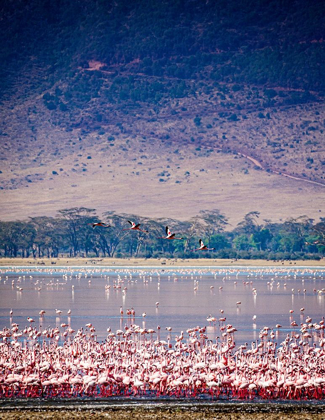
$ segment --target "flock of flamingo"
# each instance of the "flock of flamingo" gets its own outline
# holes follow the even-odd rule
[[[182,240],[186,238],[181,237],[176,237],[176,234],[171,232],[168,226],[167,225],[165,229],[166,233],[166,236],[162,237],[158,237],[158,239],[177,240]],[[123,229],[123,231],[139,231],[145,233],[149,233],[149,232],[140,228],[141,224],[133,222],[128,220],[128,223],[132,226],[128,229]],[[216,249],[214,248],[209,248],[203,243],[202,239],[199,239],[199,248],[197,248],[190,251],[212,251]],[[93,228],[99,227],[110,228],[111,226],[102,222],[96,222],[91,224]]]
[[[2,340],[0,347],[0,398],[28,397],[33,398],[73,398],[80,397],[143,396],[194,397],[206,395],[217,398],[264,399],[323,399],[325,395],[325,354],[324,319],[318,323],[306,322],[302,325],[300,332],[294,331],[288,335],[278,348],[267,326],[259,333],[260,341],[235,348],[234,336],[237,329],[231,325],[225,325],[224,318],[220,318],[215,326],[221,336],[214,342],[208,339],[205,326],[188,329],[186,338],[183,332],[177,337],[173,346],[169,335],[167,341],[159,340],[159,330],[146,329],[132,323],[113,333],[109,328],[107,338],[103,343],[96,341],[96,328],[90,323],[76,332],[67,324],[61,324],[61,328],[48,328],[42,331],[30,326],[20,329],[14,322],[10,328],[4,328],[0,333]],[[313,335],[314,345],[309,343]],[[26,338],[23,345],[21,338]]]
[[[226,321],[224,311],[220,309],[220,316],[207,316],[208,327],[204,326],[191,328],[172,339],[172,327],[167,327],[167,340],[161,339],[161,327],[150,329],[135,324],[135,313],[133,309],[129,311],[120,310],[120,329],[114,332],[108,327],[105,341],[97,340],[96,329],[91,322],[76,331],[70,327],[70,311],[68,321],[55,328],[35,327],[34,318],[27,317],[28,325],[21,328],[13,320],[13,311],[10,312],[11,325],[0,330],[0,398],[100,398],[133,396],[186,398],[205,397],[212,399],[286,399],[290,400],[325,399],[325,356],[324,317],[317,321],[307,317],[303,320],[304,308],[300,309],[301,327],[292,319],[294,310],[290,310],[291,328],[282,342],[278,346],[280,323],[272,329],[266,326],[260,330],[257,340],[236,347],[235,340],[237,329]],[[213,329],[213,341],[207,333],[207,328]],[[40,320],[44,320],[45,310],[40,310]],[[62,311],[57,309],[55,314],[60,318]]]

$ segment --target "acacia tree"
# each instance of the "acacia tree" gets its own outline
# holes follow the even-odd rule
[[[235,233],[234,244],[237,249],[242,249],[249,250],[250,248],[254,248],[259,251],[263,251],[267,249],[268,245],[272,238],[272,235],[268,227],[262,224],[258,224],[258,220],[260,213],[256,211],[253,211],[248,213],[244,216],[244,220],[238,223],[237,227],[234,232]]]
[[[243,220],[238,223],[236,227],[232,233],[232,244],[235,249],[243,251],[248,251],[254,245],[251,239],[252,233],[255,232],[255,226],[257,223],[255,219],[259,217],[258,212],[250,212],[245,215]]]
[[[284,251],[292,252],[301,251],[305,250],[306,242],[306,238],[310,232],[313,224],[313,219],[311,219],[306,216],[302,216],[295,218],[291,218],[285,221],[281,228],[280,233],[282,237],[280,241]]]
[[[173,255],[175,251],[180,252],[184,251],[184,242],[186,245],[186,239],[188,236],[188,232],[187,232],[190,227],[190,222],[183,222],[176,219],[166,218],[160,218],[155,221],[153,229],[157,236],[155,241],[156,245],[156,250],[161,253],[166,254]],[[166,226],[168,226],[171,231],[176,234],[176,237],[183,237],[185,241],[181,240],[171,240],[159,239],[166,237]]]
[[[2,247],[3,247],[5,256],[10,257],[17,257],[20,251],[22,257],[28,257],[31,251],[35,235],[35,231],[31,225],[26,222],[18,221],[12,222],[1,222],[0,229]]]
[[[114,255],[118,248],[120,252],[136,257],[140,254],[141,249],[145,246],[145,254],[148,250],[148,245],[155,243],[158,229],[159,226],[157,222],[149,218],[128,214],[124,214],[116,215],[115,212],[105,212],[106,220],[111,226],[109,231],[110,233],[108,237],[109,251],[109,256],[114,256]],[[148,232],[135,231],[131,231],[130,228],[129,220],[140,224],[142,229]]]
[[[311,226],[311,233],[312,233],[314,237],[312,239],[312,245],[316,245],[316,246],[324,251],[325,245],[325,217],[322,217],[318,223],[313,226]]]
[[[223,233],[227,224],[228,224],[228,220],[225,215],[221,214],[218,209],[210,210],[201,210],[198,216],[198,220],[202,222],[201,227],[203,228],[204,236],[208,239],[208,244],[210,247],[211,236],[218,234]]]
[[[142,217],[137,219],[148,233],[139,232],[138,238],[136,242],[136,246],[134,254],[135,257],[139,255],[141,249],[144,248],[146,249],[144,251],[146,255],[148,252],[148,248],[150,245],[151,253],[158,246],[160,240],[159,237],[163,237],[162,232],[164,232],[167,224],[166,220],[164,220],[165,224],[162,224],[155,220],[146,217]],[[178,231],[182,231],[182,224],[180,221],[177,225],[173,225]],[[182,241],[177,241],[178,243]]]
[[[19,230],[19,231],[17,235],[18,239],[18,246],[21,250],[21,253],[22,257],[29,257],[29,256],[31,252],[36,234],[35,230],[31,224],[27,222],[21,222],[16,226]]]
[[[36,234],[34,239],[33,248],[32,250],[34,258],[37,256],[40,257],[44,256],[46,251],[47,257],[58,256],[59,251],[64,245],[64,239],[65,233],[62,224],[62,220],[53,218],[54,217],[41,216],[43,217],[30,217],[30,224],[34,227]]]
[[[124,214],[118,215],[113,211],[108,211],[104,213],[106,223],[110,225],[109,231],[109,235],[105,236],[107,253],[109,257],[113,257],[122,239],[126,236],[128,232],[124,231],[129,225],[127,221],[129,216]]]
[[[220,255],[228,255],[231,244],[227,241],[227,237],[232,238],[232,247],[241,251],[249,257],[251,250],[288,253],[303,252],[324,254],[325,250],[325,218],[321,218],[320,222],[314,224],[314,220],[304,216],[289,219],[283,223],[272,223],[266,219],[262,225],[258,223],[259,212],[249,212],[232,232],[223,233],[227,220],[218,210],[204,211],[189,221],[181,221],[174,219],[152,219],[126,214],[117,215],[113,212],[105,212],[106,221],[112,226],[108,228],[99,227],[91,228],[92,223],[99,221],[98,217],[94,214],[95,210],[82,207],[60,210],[57,218],[47,217],[35,217],[26,222],[22,221],[10,222],[0,222],[0,250],[8,257],[16,257],[20,255],[27,258],[32,252],[34,256],[58,256],[60,251],[66,252],[70,248],[70,255],[76,256],[83,250],[88,257],[89,252],[94,252],[96,256],[103,255],[114,256],[118,250],[123,256],[161,256],[168,257],[176,254],[188,257],[195,255],[187,252],[190,244],[197,248],[197,240],[201,238],[220,251],[228,248],[228,251]],[[185,240],[164,240],[166,226],[179,237]],[[130,231],[129,219],[139,224],[149,233]]]
[[[98,219],[94,214],[96,209],[91,209],[83,207],[74,207],[76,208],[65,209],[58,211],[59,215],[63,218],[64,222],[65,230],[66,228],[70,248],[70,252],[73,256],[77,256],[81,249],[81,243],[84,248],[87,256],[90,249],[92,248],[91,235],[92,230],[88,224],[98,221]]]
[[[96,254],[98,257],[101,250],[103,256],[105,257],[108,252],[109,248],[108,241],[109,229],[105,228],[98,228],[100,229],[95,229],[93,233],[93,248]]]
[[[189,225],[186,230],[185,249],[183,251],[188,252],[190,247],[194,248],[196,244],[194,238],[197,240],[202,238],[205,227],[205,223],[201,220],[199,216],[195,216],[195,217],[190,218]]]
[[[244,220],[242,222],[238,223],[237,228],[236,230],[244,232],[246,234],[253,234],[260,229],[260,227],[257,220],[259,217],[260,213],[257,211],[251,211],[244,216]]]

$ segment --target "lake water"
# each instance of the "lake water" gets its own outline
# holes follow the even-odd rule
[[[160,339],[166,339],[169,333],[172,339],[182,331],[198,326],[207,326],[207,336],[214,341],[220,331],[206,320],[209,315],[217,318],[226,317],[226,324],[230,324],[237,328],[235,339],[237,345],[258,339],[260,331],[265,325],[277,331],[276,340],[279,344],[293,328],[290,323],[295,320],[299,326],[309,315],[314,322],[319,322],[325,315],[325,269],[301,267],[289,268],[258,268],[251,267],[211,268],[207,267],[193,268],[163,268],[57,267],[1,267],[0,272],[0,328],[8,327],[14,322],[18,323],[20,328],[28,325],[27,316],[32,317],[35,321],[34,325],[42,328],[59,326],[63,323],[68,323],[75,331],[91,322],[95,328],[98,341],[107,338],[107,327],[111,328],[113,332],[133,323],[145,328],[156,330],[160,326]],[[135,319],[130,319],[125,312],[133,307],[135,311]],[[39,310],[46,310],[44,318],[40,318]],[[56,313],[56,309],[63,311],[59,317]],[[166,332],[166,327],[172,327],[171,333]],[[281,324],[282,328],[276,329],[276,324]],[[71,316],[66,314],[71,308]],[[13,316],[8,315],[12,308]],[[124,314],[120,315],[121,306]],[[304,306],[305,312],[299,311]]]

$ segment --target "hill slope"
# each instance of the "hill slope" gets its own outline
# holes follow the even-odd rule
[[[260,210],[263,217],[279,219],[302,214],[317,217],[322,209],[325,179],[324,104],[324,47],[325,7],[321,0],[309,5],[302,1],[244,2],[233,1],[203,2],[196,0],[135,2],[49,1],[32,0],[27,5],[24,1],[7,2],[1,6],[0,26],[8,42],[1,44],[1,78],[0,179],[3,199],[0,205],[0,219],[21,218],[31,215],[54,214],[58,209],[76,204],[94,206],[100,210],[127,211],[131,204],[135,213],[145,212],[147,216],[163,216],[167,211],[172,216],[196,214],[200,209],[219,208],[236,223],[249,210]]]

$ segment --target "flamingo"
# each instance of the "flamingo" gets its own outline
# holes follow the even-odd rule
[[[174,236],[176,235],[175,233],[171,233],[171,232],[168,227],[167,225],[166,228],[166,237],[159,237],[159,239],[170,239],[168,240],[176,239],[181,240],[186,238],[179,237],[179,238]]]
[[[93,228],[98,227],[102,227],[107,228],[111,227],[111,226],[102,222],[92,222],[94,223],[89,223],[87,224],[92,225]]]
[[[209,248],[205,245],[204,244],[202,240],[203,239],[199,239],[199,241],[200,247],[196,249],[192,250],[193,251],[211,251],[216,249],[214,248]]]
[[[136,224],[132,221],[127,220],[129,221],[128,222],[131,226],[131,228],[129,229],[123,229],[123,231],[128,230],[135,230],[140,231],[146,233],[148,233],[148,231],[140,229],[140,223]]]
[[[163,397],[204,394],[224,398],[252,398],[259,397],[271,399],[315,399],[324,400],[325,378],[322,368],[325,339],[306,331],[304,326],[301,342],[299,334],[289,335],[277,350],[275,341],[276,333],[268,327],[264,327],[260,336],[262,342],[253,341],[250,349],[247,342],[235,351],[234,334],[238,330],[229,324],[224,326],[226,318],[220,318],[219,322],[223,340],[216,336],[216,346],[211,342],[205,334],[208,327],[195,327],[187,330],[188,337],[183,345],[184,331],[175,337],[175,344],[170,343],[172,327],[166,327],[168,334],[168,341],[160,341],[160,326],[157,326],[157,340],[153,339],[154,330],[141,328],[135,325],[111,333],[111,328],[107,328],[108,336],[106,342],[98,342],[94,334],[95,329],[91,323],[85,324],[92,334],[85,334],[82,327],[73,338],[71,335],[76,332],[69,328],[61,334],[59,327],[52,329],[48,328],[42,332],[31,326],[20,331],[17,324],[12,323],[12,329],[4,328],[0,333],[6,343],[0,346],[1,361],[5,368],[0,373],[0,397],[4,399],[16,397],[39,398],[68,397],[73,398],[78,394],[97,397],[135,395],[140,391]],[[137,359],[133,359],[135,344],[132,337],[133,332],[142,336],[151,335],[149,343],[145,338],[137,344]],[[310,325],[310,330],[316,331],[325,324],[324,316],[319,323]],[[52,340],[57,341],[70,335],[64,346],[53,345]],[[37,350],[40,344],[34,342],[42,335],[44,339],[41,351]],[[217,319],[209,315],[208,321],[216,323]],[[62,323],[60,328],[66,328],[68,324]],[[273,341],[267,341],[268,333]],[[313,338],[314,344],[308,343]],[[74,368],[70,363],[72,357]],[[22,341],[17,340],[25,335]]]

